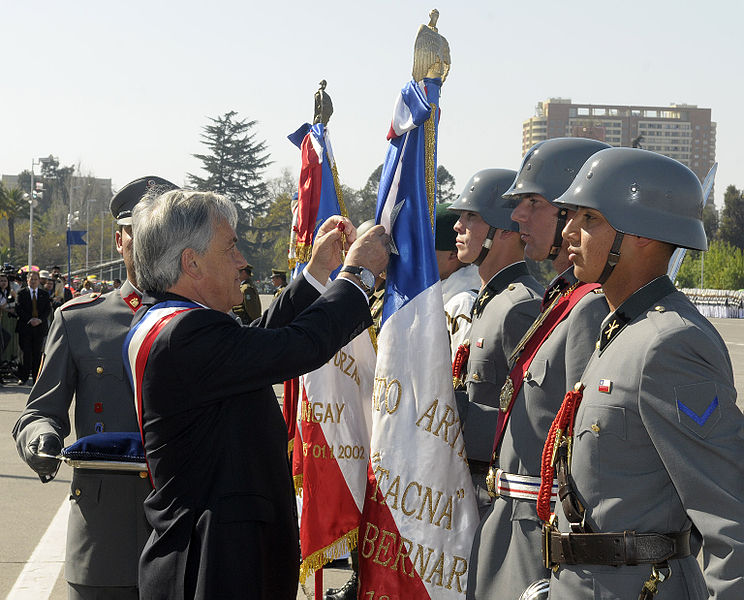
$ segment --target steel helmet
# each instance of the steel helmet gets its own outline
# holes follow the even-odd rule
[[[518,224],[511,219],[511,210],[502,206],[501,196],[510,185],[516,175],[515,171],[504,169],[486,169],[478,172],[470,178],[459,198],[449,206],[450,210],[459,211],[467,211],[479,214],[484,221],[489,225],[489,230],[485,239],[480,253],[473,263],[478,266],[483,262],[491,249],[497,229],[515,232],[519,230]]]
[[[518,600],[547,600],[549,593],[550,583],[548,579],[540,579],[529,585],[520,596]]]
[[[696,175],[687,167],[678,161],[654,152],[633,148],[610,148],[599,152],[586,161],[571,185],[556,203],[567,208],[586,207],[595,209],[602,213],[612,227],[620,233],[631,234],[668,243],[676,246],[699,250],[707,250],[707,240],[702,221],[703,199],[701,184]]]
[[[474,212],[478,214],[492,227],[509,231],[518,231],[518,224],[511,220],[511,210],[503,207],[501,198],[504,193],[511,185],[517,173],[513,170],[492,168],[481,170],[471,177],[460,196],[449,206],[450,210]]]
[[[608,144],[594,139],[568,137],[570,138],[554,138],[537,143],[526,153],[514,182],[504,195],[507,200],[504,205],[512,209],[519,203],[519,196],[527,194],[539,194],[551,203],[567,189],[581,167],[590,156],[603,149],[610,148]]]

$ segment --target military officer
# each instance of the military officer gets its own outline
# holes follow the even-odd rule
[[[597,153],[582,167],[572,185],[556,203],[576,211],[563,229],[576,276],[585,281],[602,281],[611,312],[603,322],[595,350],[576,387],[566,398],[559,417],[565,432],[558,437],[556,468],[564,499],[556,505],[548,528],[548,562],[557,569],[551,578],[549,598],[579,600],[583,598],[732,599],[744,599],[744,480],[741,463],[744,452],[744,417],[738,409],[729,352],[715,329],[674,286],[665,273],[675,247],[705,250],[708,246],[701,218],[703,201],[700,183],[687,167],[668,157],[640,149],[612,148]],[[695,553],[698,544],[689,540],[693,526],[702,537],[703,578]],[[545,447],[552,453],[554,436]]]
[[[260,316],[262,312],[260,298],[252,279],[252,274],[253,268],[251,264],[247,264],[239,270],[241,281],[240,288],[243,295],[243,300],[241,304],[233,307],[233,311],[240,319],[243,324],[249,324]]]
[[[464,381],[467,391],[467,401],[460,395],[458,406],[469,464],[482,517],[490,502],[485,482],[498,415],[498,393],[508,372],[507,363],[509,356],[538,313],[543,289],[529,273],[523,258],[523,245],[517,232],[517,225],[509,216],[510,210],[501,207],[501,196],[514,179],[515,172],[504,169],[487,169],[478,172],[470,179],[460,197],[449,208],[458,212],[458,219],[454,226],[459,261],[477,265],[482,286],[474,305],[470,338],[464,345],[470,348]]]
[[[272,269],[271,281],[276,289],[274,296],[275,298],[278,297],[287,286],[286,271],[277,269]]]
[[[117,251],[122,255],[127,271],[127,279],[120,289],[104,295],[94,293],[71,300],[60,308],[51,326],[46,345],[43,367],[29,397],[27,405],[14,427],[13,432],[19,454],[39,475],[44,483],[53,479],[59,467],[58,460],[38,457],[37,452],[58,455],[64,440],[70,433],[69,409],[74,395],[75,430],[78,438],[105,431],[138,431],[132,393],[125,375],[122,358],[122,345],[134,313],[140,308],[141,295],[137,287],[132,258],[131,211],[147,190],[160,186],[168,190],[177,187],[160,177],[149,176],[130,182],[111,199],[110,209],[119,226],[116,236]],[[70,599],[137,599],[137,559],[150,531],[141,505],[151,489],[147,473],[113,472],[74,469],[71,487],[71,507],[68,525],[65,572]]]
[[[549,575],[541,563],[541,522],[536,513],[535,497],[539,482],[541,452],[546,435],[564,394],[580,375],[594,347],[597,331],[608,310],[606,300],[591,287],[581,286],[574,275],[561,234],[568,211],[555,207],[554,200],[566,190],[587,158],[607,145],[598,141],[580,138],[558,138],[539,143],[528,151],[502,205],[514,208],[511,217],[518,222],[526,256],[537,261],[551,259],[559,274],[545,292],[539,317],[519,344],[509,363],[509,377],[504,379],[503,393],[495,392],[503,416],[498,433],[491,440],[491,494],[495,497],[490,511],[477,529],[468,570],[467,599],[484,599],[496,597],[517,598],[533,583]]]

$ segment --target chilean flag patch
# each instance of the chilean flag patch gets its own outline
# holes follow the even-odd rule
[[[604,393],[610,393],[612,388],[612,381],[607,379],[600,379],[598,387],[598,391]]]

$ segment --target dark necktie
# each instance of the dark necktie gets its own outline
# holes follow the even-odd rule
[[[37,291],[34,289],[31,290],[32,300],[32,317],[34,318],[38,318],[38,314],[37,301],[36,295]]]

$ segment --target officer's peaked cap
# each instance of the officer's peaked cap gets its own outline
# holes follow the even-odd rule
[[[167,180],[160,177],[151,175],[151,176],[142,177],[128,183],[113,196],[110,203],[110,209],[113,216],[119,225],[132,225],[132,210],[145,194],[151,191],[159,191],[163,193],[179,187]]]

